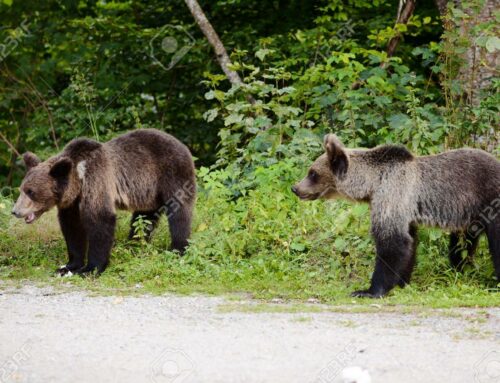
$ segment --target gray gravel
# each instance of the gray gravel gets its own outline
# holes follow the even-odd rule
[[[455,309],[451,312],[399,313],[347,313],[343,312],[265,313],[223,312],[220,308],[236,304],[221,297],[144,296],[140,297],[94,297],[84,292],[57,292],[52,289],[29,286],[14,288],[4,286],[0,296],[0,382],[176,382],[273,382],[342,382],[342,372],[364,369],[364,375],[359,377],[357,383],[371,382],[472,382],[483,383],[500,382],[500,308],[493,308],[485,310]],[[250,300],[243,305],[254,304]]]

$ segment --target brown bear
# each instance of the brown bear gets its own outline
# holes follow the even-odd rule
[[[171,135],[154,129],[143,129],[130,132],[104,143],[85,138],[79,138],[70,142],[61,153],[43,162],[35,155],[29,152],[22,155],[28,170],[20,187],[20,195],[12,211],[16,217],[25,219],[26,223],[31,223],[52,207],[57,206],[59,223],[67,245],[69,262],[57,271],[62,275],[72,272],[81,274],[96,271],[101,274],[107,266],[113,242],[116,222],[116,209],[124,209],[133,211],[132,224],[141,214],[152,223],[147,229],[148,237],[163,212],[167,214],[171,236],[171,248],[182,253],[188,244],[191,228],[191,222],[196,190],[195,169],[192,157],[188,148]],[[135,234],[131,226],[130,238]],[[83,264],[87,253],[87,265]]]
[[[312,164],[307,176],[291,189],[300,199],[309,200],[334,198],[338,196],[352,200],[368,202],[371,208],[371,222],[377,255],[375,268],[369,289],[355,292],[353,296],[368,297],[382,297],[397,285],[402,287],[409,282],[414,265],[417,240],[417,224],[424,224],[452,230],[449,256],[452,264],[456,267],[463,265],[462,250],[458,245],[461,235],[468,241],[467,249],[472,256],[481,232],[486,232],[497,278],[500,282],[500,161],[484,151],[472,149],[451,150],[440,154],[418,157],[409,152],[404,146],[385,145],[370,149],[346,149],[334,134],[325,136],[325,153]]]

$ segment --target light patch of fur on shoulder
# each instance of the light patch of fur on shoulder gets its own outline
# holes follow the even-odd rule
[[[79,178],[83,180],[85,176],[86,168],[86,161],[80,161],[77,165],[77,173]]]

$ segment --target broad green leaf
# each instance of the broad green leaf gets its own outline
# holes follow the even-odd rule
[[[485,46],[488,51],[488,52],[492,53],[496,51],[500,50],[500,38],[496,36],[495,36],[488,37]]]
[[[243,119],[244,116],[240,114],[231,114],[225,118],[224,121],[224,125],[227,126],[240,123],[244,120]]]
[[[306,248],[304,244],[295,242],[293,242],[290,244],[290,248],[293,250],[301,252],[305,250],[305,248]]]
[[[263,48],[261,49],[259,49],[255,54],[256,57],[258,57],[260,61],[264,61],[265,57],[269,54],[273,53],[274,51],[274,50]]]
[[[218,113],[218,108],[213,108],[215,109],[210,109],[203,114],[203,118],[208,122],[210,122],[214,120],[217,117]]]

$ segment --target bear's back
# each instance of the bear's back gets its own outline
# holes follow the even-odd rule
[[[418,215],[422,221],[444,227],[461,228],[476,217],[487,206],[500,197],[500,162],[491,155],[483,151],[475,149],[458,149],[435,155],[419,157],[417,161],[419,174],[419,183],[416,191]]]
[[[500,194],[500,162],[490,154],[481,150],[475,149],[457,149],[434,155],[418,157],[418,166],[422,180],[427,184],[446,184],[458,190],[471,190],[480,194],[491,193]]]

